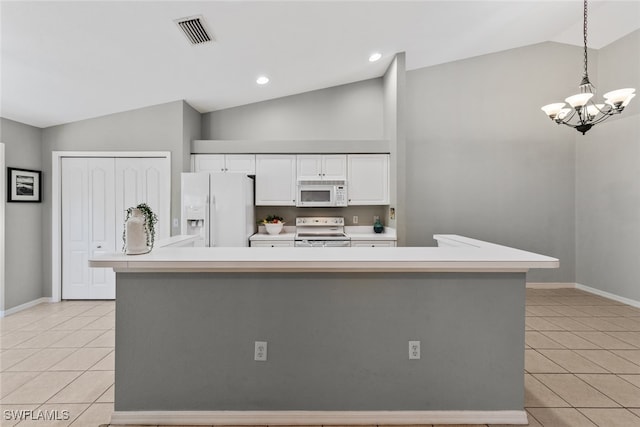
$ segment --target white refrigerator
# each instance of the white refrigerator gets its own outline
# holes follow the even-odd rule
[[[195,246],[236,247],[244,247],[249,246],[249,237],[255,233],[256,227],[254,209],[254,180],[245,174],[239,173],[181,173],[182,224],[181,233],[188,235],[199,235],[200,239],[196,241]]]

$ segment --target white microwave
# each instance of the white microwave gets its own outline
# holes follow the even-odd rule
[[[347,187],[345,181],[298,181],[297,190],[296,207],[343,207],[347,206]]]

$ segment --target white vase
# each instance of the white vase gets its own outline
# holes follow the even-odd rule
[[[125,253],[129,255],[140,254],[144,254],[150,252],[151,249],[147,246],[147,238],[148,230],[145,224],[145,217],[140,209],[134,208],[132,211],[131,215],[127,220],[125,225],[126,241]]]

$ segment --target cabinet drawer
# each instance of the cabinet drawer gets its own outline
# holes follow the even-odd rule
[[[380,241],[376,240],[368,241],[356,241],[352,240],[351,243],[351,247],[395,247],[397,242],[393,241],[384,241],[380,240]]]
[[[292,241],[285,241],[280,240],[276,241],[252,241],[251,243],[251,247],[294,247],[294,242]]]

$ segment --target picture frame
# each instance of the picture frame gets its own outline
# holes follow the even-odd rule
[[[41,202],[42,184],[41,171],[18,168],[7,167],[7,202],[28,202],[37,203]]]

